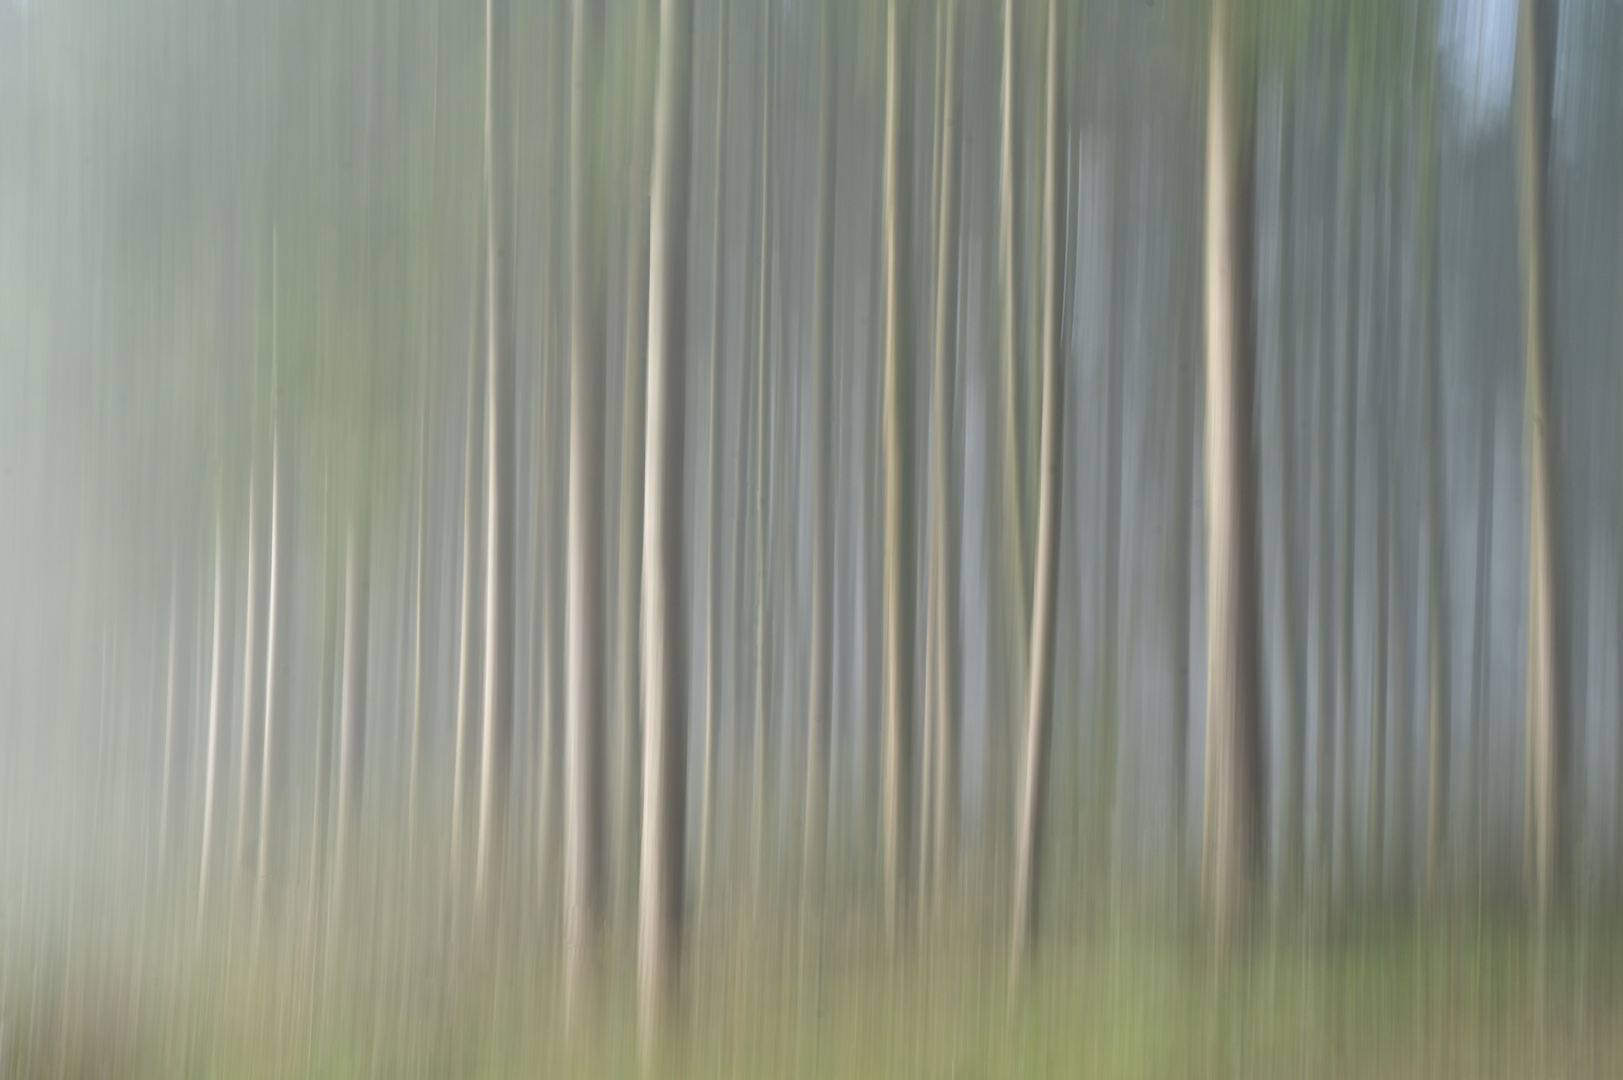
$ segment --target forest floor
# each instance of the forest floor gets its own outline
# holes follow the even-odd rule
[[[965,933],[943,933],[892,960],[874,936],[856,931],[812,949],[792,926],[751,930],[743,921],[699,930],[688,968],[681,1034],[655,1075],[677,1077],[918,1078],[954,1080],[1036,1077],[1171,1078],[1183,1077],[1486,1078],[1623,1076],[1623,925],[1587,918],[1538,945],[1519,919],[1355,917],[1332,933],[1277,918],[1220,965],[1188,924],[1114,925],[1048,943],[1011,1001],[1004,952]],[[614,956],[595,1022],[565,1050],[556,952],[533,927],[498,943],[414,929],[385,905],[326,935],[233,928],[217,933],[161,933],[117,946],[84,933],[75,949],[9,951],[0,1002],[0,1077],[270,1077],[355,1078],[638,1077],[631,955]]]

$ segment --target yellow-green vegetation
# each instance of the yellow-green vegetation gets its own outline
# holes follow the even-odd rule
[[[1198,933],[1125,925],[1038,956],[1020,998],[1007,999],[1002,950],[965,934],[943,932],[892,966],[865,927],[828,935],[824,949],[802,952],[796,932],[736,919],[690,968],[682,1037],[659,1075],[701,1077],[1441,1077],[1600,1076],[1623,1052],[1623,935],[1613,926],[1569,930],[1540,953],[1518,922],[1486,923],[1458,915],[1445,921],[1357,921],[1330,934],[1294,927],[1259,933],[1224,969],[1214,966]],[[553,936],[543,927],[516,928],[498,944],[398,921],[383,907],[378,918],[357,919],[320,952],[307,932],[253,942],[242,930],[200,947],[178,936],[159,949],[155,940],[89,967],[62,956],[12,957],[4,1026],[6,1077],[638,1077],[630,956],[619,957],[603,1014],[580,1046],[565,1048]]]

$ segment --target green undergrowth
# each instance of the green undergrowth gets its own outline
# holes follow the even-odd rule
[[[1220,964],[1187,920],[1117,916],[1091,931],[1052,935],[1011,998],[1006,957],[992,935],[942,929],[892,952],[865,925],[825,925],[815,934],[792,920],[712,919],[697,930],[679,1018],[654,1075],[676,1077],[920,1078],[1119,1077],[1443,1077],[1600,1076],[1623,1055],[1623,926],[1569,928],[1539,946],[1517,921],[1362,916],[1330,927],[1284,918],[1258,928]],[[294,918],[278,929],[163,932],[127,948],[14,949],[9,955],[0,1028],[0,1074],[7,1077],[438,1078],[639,1077],[632,954],[611,949],[606,984],[566,1041],[555,934],[540,925],[491,936],[438,919],[392,920],[385,915],[336,920],[320,936]]]

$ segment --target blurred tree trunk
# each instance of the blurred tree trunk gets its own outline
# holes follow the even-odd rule
[[[264,706],[261,733],[257,860],[255,904],[257,912],[263,910],[270,872],[276,740],[279,714],[283,707],[280,698],[285,691],[285,646],[289,573],[286,564],[284,492],[285,480],[282,459],[280,423],[273,388],[271,456],[268,578],[266,598],[266,618]],[[273,383],[276,378],[275,343],[275,318],[273,313]]]
[[[577,1031],[594,1005],[605,918],[605,724],[603,676],[603,405],[600,313],[601,273],[597,258],[596,183],[593,151],[597,120],[598,6],[593,0],[575,0],[572,30],[569,207],[570,352],[569,428],[565,602],[566,699],[565,934],[568,1018]]]
[[[1291,898],[1301,896],[1305,813],[1306,715],[1305,585],[1299,546],[1300,512],[1298,500],[1297,371],[1302,361],[1296,336],[1295,181],[1296,113],[1291,103],[1298,84],[1293,80],[1285,82],[1281,119],[1278,227],[1278,335],[1280,444],[1281,596],[1282,635],[1285,652],[1283,747],[1282,867],[1278,883]]]
[[[1437,901],[1448,864],[1448,815],[1450,802],[1451,708],[1451,615],[1443,487],[1445,440],[1442,405],[1442,335],[1439,279],[1441,263],[1439,112],[1441,108],[1435,59],[1428,68],[1421,121],[1420,230],[1421,236],[1420,280],[1425,405],[1427,538],[1426,573],[1428,586],[1427,689],[1428,763],[1425,890],[1428,901]],[[1428,3],[1426,24],[1435,30],[1439,4]]]
[[[1264,789],[1260,677],[1256,473],[1252,436],[1254,381],[1253,221],[1254,199],[1255,58],[1251,42],[1237,39],[1227,0],[1217,0],[1212,13],[1207,114],[1205,223],[1207,582],[1208,595],[1207,806],[1205,874],[1220,956],[1244,917],[1264,851]]]
[[[629,162],[625,177],[627,201],[623,372],[621,399],[617,555],[612,689],[615,731],[613,798],[614,908],[616,925],[630,914],[637,893],[639,805],[640,790],[636,771],[641,758],[642,721],[639,712],[638,616],[641,587],[641,534],[643,526],[643,453],[649,274],[649,159],[651,98],[648,83],[648,55],[652,31],[648,0],[634,0],[632,11],[634,30]]]
[[[721,670],[717,615],[722,602],[720,525],[722,382],[720,372],[723,332],[723,282],[724,212],[722,202],[725,161],[728,40],[728,1],[720,0],[717,16],[715,134],[713,160],[710,352],[707,463],[709,471],[706,514],[707,599],[705,608],[704,711],[702,742],[697,911],[706,911],[714,846],[714,789],[718,750],[719,701]]]
[[[251,838],[255,835],[252,816],[257,808],[257,791],[255,786],[258,776],[256,752],[260,745],[257,722],[261,673],[258,634],[260,615],[258,608],[259,554],[256,453],[251,450],[248,468],[248,520],[246,538],[248,547],[245,574],[245,624],[242,675],[242,698],[239,742],[239,770],[237,794],[237,830],[233,871],[236,885],[240,886],[242,876],[249,871],[252,857]]]
[[[1061,218],[1061,162],[1064,126],[1060,89],[1063,82],[1059,0],[1048,0],[1045,144],[1042,189],[1041,270],[1040,287],[1043,291],[1041,424],[1038,470],[1038,519],[1024,741],[1021,756],[1013,912],[1014,924],[1010,980],[1017,985],[1025,962],[1034,945],[1037,931],[1044,816],[1052,710],[1055,613],[1058,599],[1058,560],[1062,459],[1061,422],[1064,401],[1060,280],[1061,239],[1055,228]]]
[[[1485,870],[1485,824],[1487,740],[1490,710],[1488,695],[1490,675],[1488,664],[1494,519],[1496,392],[1490,371],[1484,375],[1485,388],[1479,453],[1474,596],[1472,612],[1471,706],[1469,713],[1472,725],[1472,760],[1473,832],[1476,867],[1479,885]]]
[[[216,503],[214,521],[212,607],[210,643],[207,735],[205,752],[198,902],[199,926],[207,914],[214,833],[217,815],[217,793],[224,705],[224,663],[223,648],[224,584],[221,509]]]
[[[761,178],[756,326],[755,441],[754,539],[755,569],[755,621],[750,823],[751,827],[750,877],[752,898],[758,904],[762,896],[767,838],[767,718],[767,564],[766,560],[768,453],[768,389],[769,289],[771,262],[773,111],[773,61],[775,53],[771,4],[763,13],[762,77]]]
[[[912,172],[910,30],[906,0],[889,0],[886,16],[885,105],[882,192],[882,226],[885,236],[883,297],[884,341],[883,349],[884,593],[884,765],[883,832],[884,885],[887,935],[893,951],[900,943],[909,885],[907,863],[913,837],[913,619],[914,615],[913,508],[909,489],[912,445],[911,402],[913,359],[911,273],[911,176]]]
[[[943,35],[940,42],[942,75],[939,174],[939,218],[936,259],[934,353],[931,435],[931,578],[933,635],[934,755],[932,766],[932,835],[933,891],[937,906],[948,902],[956,874],[956,846],[959,812],[959,671],[957,499],[958,482],[952,456],[958,319],[958,180],[959,150],[958,1],[945,0]]]
[[[1366,884],[1372,897],[1380,897],[1385,886],[1385,833],[1387,748],[1390,719],[1388,712],[1389,598],[1394,482],[1389,445],[1396,434],[1391,389],[1401,377],[1394,348],[1396,307],[1388,302],[1388,283],[1395,281],[1396,244],[1395,185],[1388,182],[1377,192],[1372,291],[1372,391],[1375,518],[1374,524],[1375,572],[1371,636],[1369,789],[1367,803],[1367,851]],[[1381,154],[1391,162],[1396,158],[1390,119],[1383,134]]]
[[[321,535],[320,635],[318,645],[320,655],[316,692],[314,784],[308,892],[308,906],[312,926],[318,934],[328,866],[328,846],[331,811],[336,688],[340,665],[335,662],[342,644],[341,621],[346,611],[341,593],[333,516],[333,502],[329,472],[324,478],[324,487]]]
[[[455,737],[451,829],[451,867],[454,891],[461,894],[467,869],[464,852],[468,822],[477,790],[474,764],[479,758],[479,729],[475,722],[474,673],[480,667],[481,633],[478,604],[478,586],[483,574],[481,554],[484,545],[480,518],[485,412],[486,293],[488,288],[486,259],[476,256],[474,297],[471,313],[464,445],[461,556],[459,594]]]
[[[364,772],[370,595],[370,500],[364,480],[361,495],[352,509],[345,542],[344,616],[338,752],[337,826],[334,901],[340,912],[348,902],[346,882],[354,873],[360,823],[362,781]]]
[[[175,766],[177,747],[177,713],[176,700],[178,568],[172,559],[167,622],[165,657],[164,724],[160,793],[160,815],[158,837],[158,866],[161,873],[168,873],[171,824],[176,800],[173,789],[178,775]]]
[[[645,731],[639,965],[642,1040],[646,1056],[674,1017],[682,948],[686,788],[686,677],[688,655],[684,647],[683,512],[685,387],[687,332],[687,269],[690,179],[692,0],[661,0],[650,215],[648,394],[643,552],[642,654]]]
[[[1528,468],[1529,576],[1526,743],[1530,785],[1528,846],[1533,867],[1535,908],[1540,927],[1546,924],[1553,905],[1566,897],[1571,836],[1568,750],[1570,738],[1563,643],[1565,594],[1558,562],[1562,548],[1554,455],[1557,449],[1553,370],[1550,235],[1550,137],[1556,33],[1556,6],[1548,0],[1520,0],[1516,65],[1517,181]]]
[[[486,0],[484,157],[485,255],[488,260],[487,357],[485,632],[481,790],[476,886],[482,912],[492,915],[504,882],[513,737],[515,441],[514,437],[515,351],[511,92],[507,0]]]
[[[425,561],[428,510],[429,462],[428,458],[429,416],[428,368],[425,361],[422,384],[419,389],[420,405],[417,433],[418,451],[414,522],[412,582],[412,606],[410,618],[411,648],[410,672],[411,694],[409,709],[409,754],[407,788],[407,857],[415,860],[418,848],[421,776],[424,742],[424,721],[423,698],[425,679],[423,658],[424,600],[427,584]]]
[[[803,898],[816,914],[820,908],[826,856],[832,712],[834,510],[830,498],[833,342],[833,276],[835,225],[836,84],[835,29],[836,0],[823,0],[821,19],[821,93],[817,185],[817,234],[813,289],[813,331],[810,438],[811,564],[811,625],[808,700]]]
[[[1338,609],[1341,619],[1337,673],[1337,703],[1334,753],[1336,761],[1336,823],[1331,891],[1350,890],[1352,882],[1353,751],[1353,676],[1355,633],[1353,583],[1356,552],[1356,477],[1358,374],[1360,356],[1361,300],[1362,193],[1358,178],[1355,153],[1346,155],[1353,181],[1347,194],[1349,225],[1347,275],[1347,356],[1343,369],[1343,448],[1340,486],[1341,511],[1339,523],[1342,536],[1339,566]]]

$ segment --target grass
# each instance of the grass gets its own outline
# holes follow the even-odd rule
[[[1517,919],[1357,917],[1330,934],[1303,931],[1300,919],[1280,918],[1219,968],[1195,931],[1177,918],[1120,915],[1107,927],[1051,937],[1016,1000],[1009,1000],[1004,956],[994,936],[963,930],[931,936],[893,963],[869,927],[853,918],[831,926],[815,948],[788,922],[708,920],[695,941],[680,1032],[656,1075],[676,1077],[947,1078],[1440,1077],[1605,1076],[1607,1062],[1623,1061],[1623,928],[1590,923],[1557,935],[1542,956]],[[536,919],[488,940],[396,903],[332,922],[323,941],[301,917],[196,931],[155,919],[149,929],[118,944],[83,933],[77,946],[13,950],[0,1015],[0,1067],[5,1077],[437,1078],[638,1077],[630,954],[615,955],[594,1034],[565,1049],[554,934]]]

